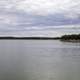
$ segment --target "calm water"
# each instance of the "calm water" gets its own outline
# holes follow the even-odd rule
[[[71,43],[63,42],[52,40],[0,40],[0,80],[80,80],[80,43]]]

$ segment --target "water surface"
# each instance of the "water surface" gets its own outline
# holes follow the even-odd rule
[[[73,43],[63,42],[52,40],[0,40],[0,80],[80,80],[80,43]]]

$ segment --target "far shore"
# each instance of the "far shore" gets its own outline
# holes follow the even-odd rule
[[[38,40],[56,40],[61,38],[58,37],[0,37],[0,39],[16,39],[20,40],[21,39],[25,40],[29,39]]]
[[[70,35],[64,35],[60,37],[60,40],[64,42],[80,42],[80,34],[72,34]]]
[[[0,40],[10,40],[8,39],[13,40],[59,40],[63,42],[80,42],[80,34],[72,34],[70,35],[64,35],[60,37],[13,37],[9,36],[5,37],[7,36],[2,37],[4,36],[0,37]]]

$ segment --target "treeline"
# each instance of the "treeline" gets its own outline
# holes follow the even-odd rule
[[[80,34],[74,34],[70,35],[63,35],[61,38],[61,40],[80,40]]]
[[[39,40],[43,40],[54,39],[59,39],[59,37],[0,37],[0,39],[32,39],[37,40],[35,39]]]
[[[80,40],[80,34],[73,34],[71,35],[64,35],[60,37],[12,37],[8,36],[10,37],[6,36],[8,37],[3,36],[5,37],[0,37],[0,39],[25,39],[23,40],[28,39],[41,40],[59,40],[57,39],[65,41],[76,40]]]

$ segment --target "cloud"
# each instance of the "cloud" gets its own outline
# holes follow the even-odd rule
[[[13,11],[16,10],[21,10],[27,13],[34,15],[43,15],[43,16],[47,15],[51,15],[57,13],[64,13],[65,16],[71,18],[77,18],[80,14],[80,1],[78,0],[0,0],[0,8]]]
[[[6,25],[10,24],[14,25],[17,19],[16,18],[16,17],[8,14],[4,15],[6,14],[0,14],[0,24],[6,24]]]
[[[48,28],[50,29],[39,29],[35,30],[37,29],[31,30],[27,30],[29,31],[23,30],[16,30],[18,29],[11,31],[12,30],[8,31],[4,30],[6,31],[2,30],[4,31],[0,31],[0,37],[1,35],[4,36],[6,35],[7,36],[28,36],[26,37],[33,36],[38,36],[51,37],[60,36],[64,34],[70,34],[74,33],[72,34],[76,33],[80,33],[80,29],[76,28],[71,28],[73,29],[67,28],[63,28],[61,29],[62,28],[58,29],[50,28],[52,29]],[[68,25],[68,27],[69,27],[69,26]]]
[[[22,0],[24,1],[20,1],[16,4],[16,8],[20,10],[22,10],[28,13],[36,15],[43,15],[43,16],[47,15],[51,15],[57,13],[64,13],[65,16],[71,18],[77,18],[79,16],[80,12],[80,1],[78,0],[33,0],[35,1],[31,0]]]
[[[78,0],[0,0],[0,34],[4,34],[7,35],[12,34],[17,35],[15,34],[19,35],[20,34],[25,35],[29,34],[27,35],[41,35],[39,34],[47,35],[48,32],[49,36],[51,35],[51,32],[53,36],[54,35],[54,31],[57,29],[58,30],[57,33],[61,31],[63,33],[66,29],[67,30],[75,28],[80,29],[79,27],[80,25],[80,1]],[[64,31],[64,27],[65,29]],[[69,31],[65,31],[67,32]],[[63,28],[63,31],[62,29]],[[53,34],[52,32],[53,31]]]

